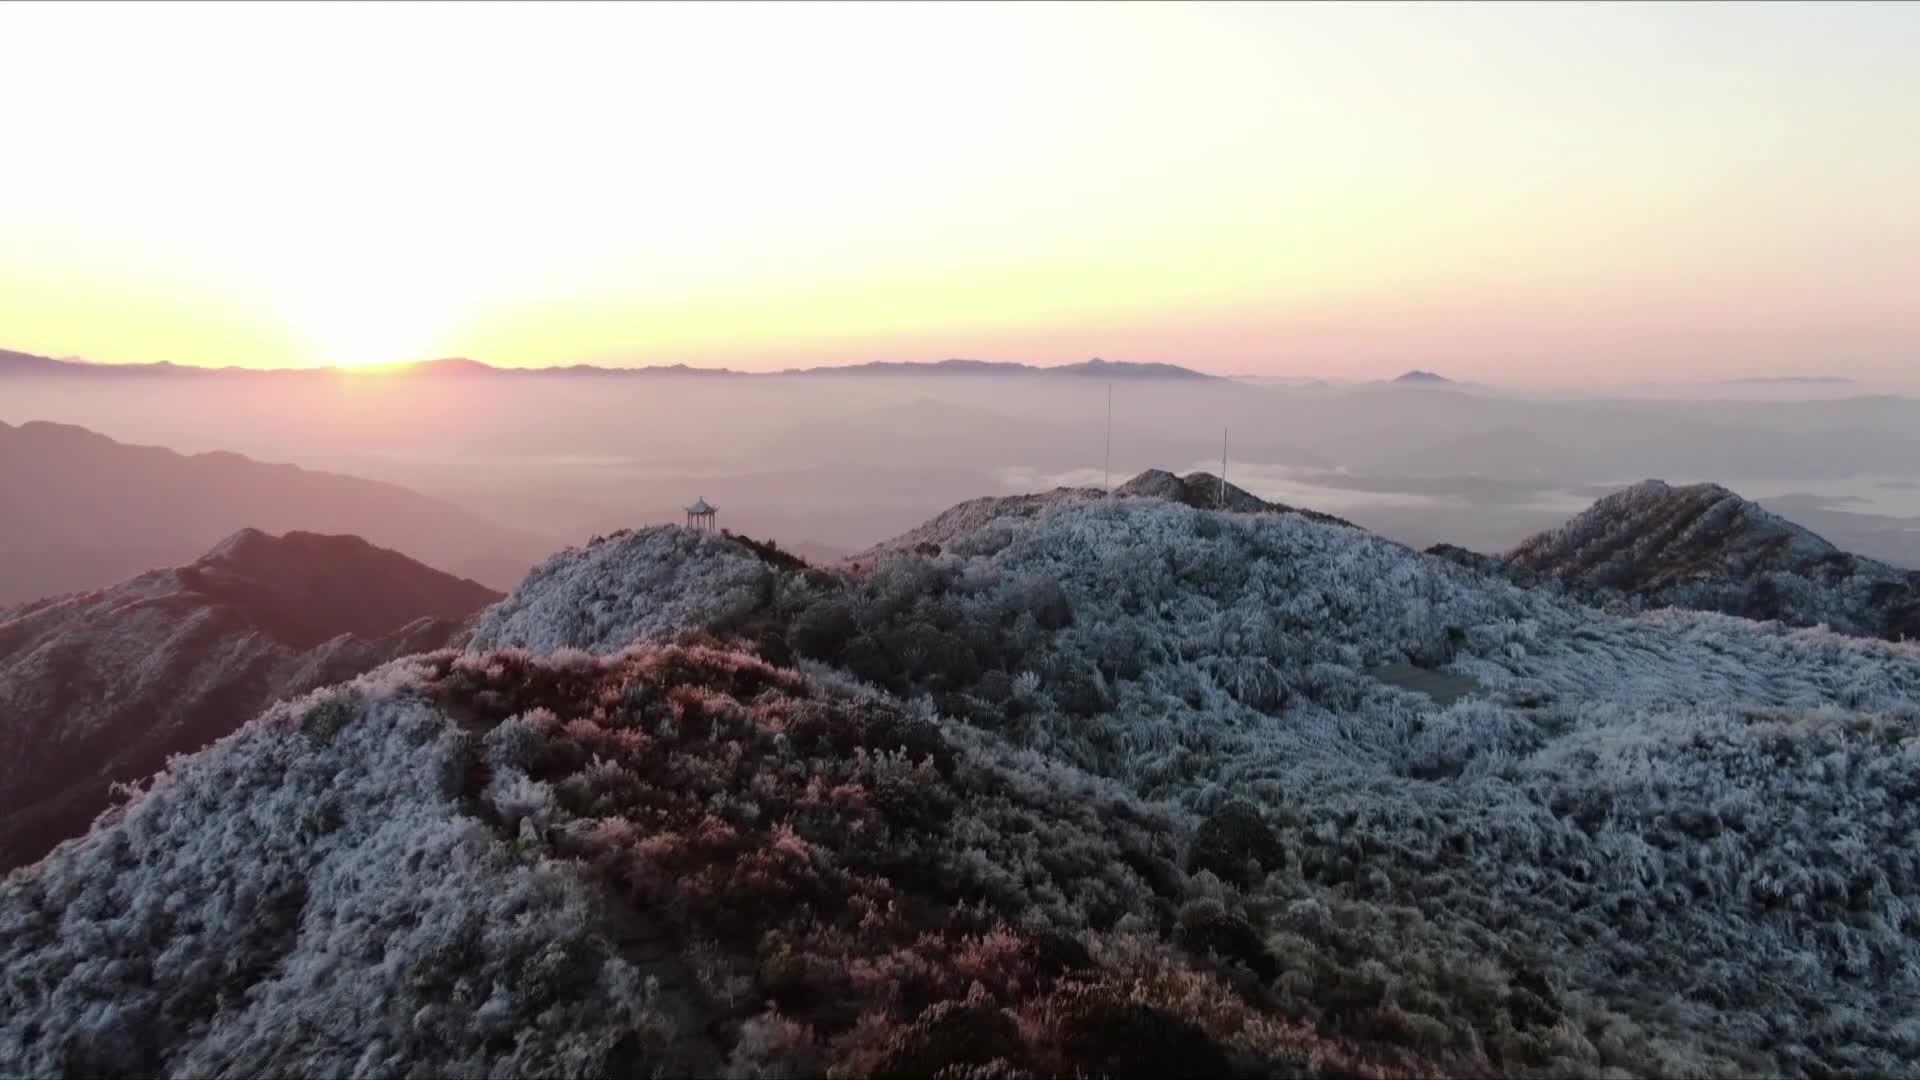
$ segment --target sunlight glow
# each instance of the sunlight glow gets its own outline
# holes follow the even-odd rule
[[[63,5],[0,5],[0,100],[35,103],[0,119],[11,161],[0,183],[0,347],[125,360],[261,365],[362,364],[460,354],[499,364],[696,362],[748,367],[969,355],[1055,363],[1102,355],[1243,371],[1393,371],[1444,358],[1474,375],[1539,374],[1578,350],[1624,369],[1806,367],[1805,340],[1847,341],[1855,368],[1909,363],[1920,334],[1907,283],[1920,278],[1920,143],[1891,136],[1920,129],[1920,6],[1716,5],[1243,5],[1235,4]]]

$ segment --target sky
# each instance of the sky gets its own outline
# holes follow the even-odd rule
[[[0,18],[0,347],[101,361],[300,366],[467,356],[499,365],[696,363],[747,369],[960,356],[1051,364],[1090,358],[1168,361],[1219,373],[1376,377],[1415,367],[1521,385],[1809,373],[1898,381],[1920,368],[1920,4],[1296,4],[7,5]]]

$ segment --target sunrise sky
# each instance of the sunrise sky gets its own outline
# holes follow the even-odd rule
[[[880,5],[8,5],[0,5],[0,347],[102,360],[293,366],[463,355],[502,365],[687,362],[748,368],[961,356],[1053,363],[1089,358],[1164,360],[1218,372],[1374,377],[1418,366],[1513,383],[1803,373],[1899,379],[1920,366],[1920,5]]]

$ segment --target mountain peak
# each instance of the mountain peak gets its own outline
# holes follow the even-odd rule
[[[1453,380],[1432,372],[1418,369],[1414,369],[1402,374],[1391,381],[1396,384],[1411,384],[1428,385],[1451,384]]]
[[[299,530],[290,530],[278,536],[254,527],[242,527],[218,543],[199,559],[196,564],[222,563],[230,566],[268,563],[277,560],[303,559],[318,561],[323,559],[378,560],[388,557],[397,557],[415,565],[419,564],[398,553],[377,547],[355,534],[325,534]]]
[[[447,574],[357,536],[291,531],[277,537],[256,528],[240,528],[193,563],[174,572],[185,588],[243,613],[252,623],[275,639],[303,649],[343,633],[378,635],[390,633],[420,617],[461,618],[501,598],[501,594],[472,581]]]
[[[1352,523],[1328,514],[1265,500],[1229,482],[1223,485],[1219,477],[1206,471],[1193,471],[1182,477],[1161,469],[1147,469],[1113,490],[1114,495],[1124,497],[1154,497],[1199,509],[1247,513],[1282,513],[1295,514],[1323,523],[1355,527]]]
[[[463,638],[470,618],[500,595],[353,536],[292,532],[281,536],[243,527],[188,565],[146,573],[113,586],[24,606],[0,618],[0,742],[13,749],[0,765],[0,871],[31,860],[62,839],[80,834],[106,806],[110,785],[146,777],[174,754],[192,751],[241,727],[268,704],[359,673],[388,660],[446,646]]]
[[[198,559],[195,563],[244,563],[263,555],[278,543],[278,538],[262,530],[251,527],[242,527],[219,542]]]
[[[397,365],[395,367],[415,373],[441,375],[482,374],[493,374],[502,370],[491,365],[465,357],[448,357]]]
[[[1096,357],[1081,363],[1036,369],[1043,373],[1061,375],[1163,379],[1212,380],[1219,377],[1172,364],[1157,362],[1111,361]]]
[[[1891,638],[1920,636],[1920,576],[1842,551],[1820,536],[1713,482],[1677,486],[1651,478],[1607,495],[1562,526],[1523,541],[1505,559],[1513,571],[1553,577],[1591,596],[1623,595],[1651,603],[1702,609],[1802,626],[1826,624],[1843,633]]]
[[[1769,512],[1720,485],[1708,483],[1674,486],[1661,479],[1647,479],[1605,496],[1559,528],[1529,539],[1515,549],[1510,559],[1534,571],[1628,591],[1655,589],[1699,578],[1738,576],[1817,561],[1836,553],[1836,549],[1820,537]]]

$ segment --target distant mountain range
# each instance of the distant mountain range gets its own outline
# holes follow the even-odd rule
[[[502,527],[454,505],[395,485],[255,460],[228,452],[183,455],[164,448],[123,444],[78,426],[32,421],[16,427],[0,421],[0,503],[6,518],[0,530],[0,605],[107,585],[152,568],[186,563],[224,536],[244,527],[354,534],[413,554],[489,585],[510,587],[553,546],[549,541]]]
[[[1416,369],[1406,372],[1391,381],[1396,384],[1436,385],[1451,384],[1453,380],[1432,372]]]
[[[252,377],[279,376],[307,377],[372,374],[447,377],[600,377],[701,376],[753,378],[784,376],[1053,376],[1105,378],[1210,380],[1220,378],[1169,363],[1093,360],[1066,365],[1040,366],[1014,362],[950,359],[934,362],[882,362],[786,369],[775,372],[751,372],[677,364],[625,367],[584,364],[520,368],[498,367],[462,357],[348,368],[333,367],[265,369],[180,365],[167,362],[131,364],[104,364],[0,350],[0,375],[102,377],[159,376],[206,377],[219,375]]]
[[[397,657],[442,647],[463,637],[469,619],[501,594],[353,537],[291,532],[280,538],[246,528],[186,566],[149,572],[109,588],[0,610],[0,872],[37,859],[61,839],[77,836],[108,803],[110,785],[142,779],[163,766],[169,754],[191,752],[234,730],[270,703],[357,675]]]

